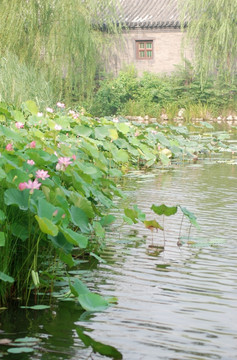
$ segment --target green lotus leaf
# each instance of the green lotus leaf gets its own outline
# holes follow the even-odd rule
[[[89,224],[89,220],[86,214],[81,208],[74,206],[72,206],[70,210],[71,218],[73,223],[80,228],[81,231],[86,233],[90,232]]]
[[[155,220],[150,220],[148,221],[149,220],[145,221],[144,222],[145,227],[151,230],[156,229],[164,230],[162,226]]]
[[[4,193],[4,201],[5,205],[16,205],[22,210],[28,210],[28,208],[29,190],[19,191],[21,190],[15,189],[7,189]]]
[[[74,278],[74,282],[70,284],[71,293],[72,292],[74,296],[78,296],[84,294],[90,293],[90,291],[86,285],[80,280],[78,278]]]
[[[10,276],[0,271],[0,280],[4,281],[5,282],[13,283],[15,281],[14,278],[13,278]]]
[[[3,224],[6,218],[6,216],[4,212],[0,209],[0,225],[2,222]]]
[[[72,230],[67,228],[60,228],[61,231],[68,242],[76,246],[78,246],[81,248],[86,248],[88,243],[88,239],[87,237]]]
[[[78,296],[78,300],[83,309],[84,309],[87,311],[95,312],[98,311],[104,311],[109,305],[107,301],[103,297],[98,294],[88,292]]]
[[[196,219],[196,216],[190,211],[186,208],[181,206],[180,207],[180,208],[184,215],[189,219],[190,223],[196,227],[196,228],[200,229],[200,227]]]
[[[35,215],[35,219],[36,219],[39,225],[41,231],[46,234],[53,236],[56,236],[58,233],[58,227],[50,220],[44,217],[42,217],[42,218],[37,215]]]
[[[123,359],[123,356],[115,347],[98,342],[94,340],[89,336],[83,333],[85,332],[79,328],[76,329],[76,330],[79,337],[86,347],[91,347],[95,353],[99,353],[100,355],[105,356],[111,358],[115,360],[119,360]]]
[[[159,206],[157,206],[153,204],[151,207],[151,211],[152,209],[157,215],[161,215],[170,216],[176,214],[177,212],[178,207],[176,206],[169,207],[164,204],[163,204]]]

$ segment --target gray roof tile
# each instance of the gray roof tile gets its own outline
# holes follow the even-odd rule
[[[170,27],[175,28],[180,27],[180,22],[178,10],[177,0],[120,0],[121,5],[121,9],[119,10],[118,21],[130,28],[142,27],[143,28],[165,28]]]

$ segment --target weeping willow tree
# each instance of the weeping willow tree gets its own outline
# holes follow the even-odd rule
[[[69,103],[91,97],[96,72],[101,62],[101,54],[105,55],[107,46],[106,39],[101,31],[101,27],[106,23],[106,31],[118,33],[118,27],[110,21],[114,8],[114,0],[13,0],[0,0],[0,57],[6,59],[11,59],[11,53],[17,58],[19,62],[41,76],[41,81],[43,76],[45,80],[50,86],[55,97],[59,100],[63,100]]]
[[[187,33],[187,42],[193,47],[195,55],[196,68],[202,79],[204,80],[211,74],[216,76],[216,78],[223,77],[230,79],[235,77],[237,70],[237,0],[179,0],[182,14],[182,23]]]

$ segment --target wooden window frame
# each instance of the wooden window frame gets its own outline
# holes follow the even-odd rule
[[[136,60],[152,60],[154,56],[154,44],[153,40],[136,40]],[[151,56],[147,56],[147,52],[150,51],[151,51],[152,55]],[[139,44],[144,44],[144,50],[139,47],[141,45]],[[144,52],[144,57],[140,56],[140,54],[143,50]],[[147,44],[151,44],[151,48],[147,48]]]

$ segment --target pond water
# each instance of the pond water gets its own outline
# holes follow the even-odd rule
[[[180,233],[181,213],[164,219],[165,237],[162,232],[153,233],[140,224],[120,228],[117,223],[108,235],[108,246],[101,257],[108,262],[99,264],[82,264],[80,274],[91,289],[106,296],[114,296],[118,298],[118,304],[110,307],[104,312],[91,314],[81,311],[74,303],[60,302],[47,310],[37,311],[21,309],[7,310],[0,314],[0,338],[14,339],[27,336],[41,338],[40,343],[36,344],[34,353],[17,355],[7,353],[8,346],[0,346],[0,358],[9,359],[96,359],[108,358],[93,352],[91,347],[86,347],[77,334],[81,329],[94,340],[115,347],[122,355],[124,360],[205,360],[210,359],[237,360],[237,237],[236,233],[237,215],[237,164],[212,162],[205,161],[174,168],[168,171],[161,170],[146,174],[130,173],[123,186],[128,196],[124,202],[131,207],[136,204],[146,213],[148,219],[157,218],[150,209],[152,204],[181,205],[194,212],[202,230],[192,229],[190,239],[188,240],[189,227],[186,221],[182,223],[181,246],[176,245]],[[158,221],[163,225],[163,217]]]

